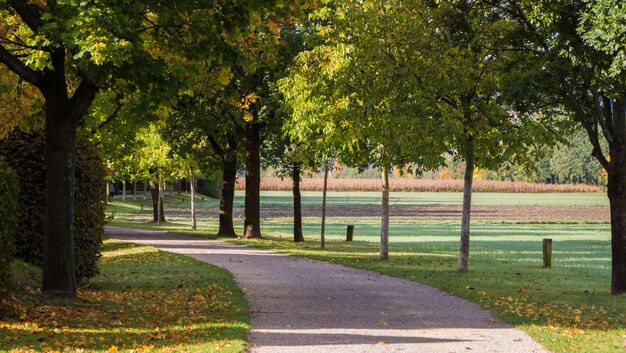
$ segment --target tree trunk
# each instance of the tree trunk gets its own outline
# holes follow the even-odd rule
[[[126,180],[123,180],[122,191],[122,201],[125,202],[126,200]]]
[[[381,234],[379,260],[387,260],[388,256],[389,220],[389,168],[385,166],[382,170],[382,211]]]
[[[105,178],[106,186],[106,195],[104,201],[105,199],[105,205],[109,203],[107,202],[110,202],[110,182],[108,178],[106,180]]]
[[[303,232],[302,227],[302,217],[301,194],[300,188],[301,170],[301,165],[296,162],[293,166],[292,174],[293,188],[294,210],[294,229],[293,227],[294,242],[304,242]]]
[[[158,200],[158,204],[159,216],[157,221],[157,225],[160,225],[161,222],[165,222],[164,210],[164,206],[163,202],[165,185],[166,182],[164,180],[159,182],[158,187],[158,196],[159,194]]]
[[[60,45],[47,48],[49,65],[41,71],[36,71],[25,66],[14,53],[10,53],[5,50],[0,61],[21,78],[37,87],[45,98],[44,110],[45,118],[45,150],[46,186],[45,219],[43,229],[43,267],[42,292],[58,295],[69,296],[76,296],[76,282],[73,232],[75,177],[75,146],[77,126],[87,112],[99,88],[85,75],[80,75],[81,81],[69,97],[68,81],[77,82],[66,75],[66,47]],[[35,33],[38,34],[40,15],[38,10],[32,8],[30,4],[24,2],[11,5],[24,18],[23,11],[27,17],[35,20],[29,24]]]
[[[328,161],[326,161],[324,167],[324,179],[323,186],[322,209],[321,229],[320,246],[321,249],[325,249],[325,236],[326,214],[326,206],[327,192],[328,176],[328,172],[329,168]]]
[[[136,193],[137,187],[137,182],[135,179],[133,182],[133,201],[136,201],[137,199],[137,191]]]
[[[626,293],[626,93],[611,101],[605,98],[605,119],[614,123],[612,134],[613,140],[609,144],[610,159],[606,168],[608,178],[607,183],[611,217],[611,244],[612,260],[611,283],[611,294],[616,295]],[[601,148],[596,147],[593,154],[599,159],[603,157]]]
[[[45,137],[46,195],[44,233],[44,250],[42,292],[65,296],[75,296],[77,290],[75,270],[74,247],[74,229],[73,220],[74,216],[75,166],[76,161],[75,154],[76,126],[66,115],[61,102],[56,102],[46,99]]]
[[[249,124],[246,128],[245,134],[246,172],[245,205],[244,238],[262,238],[260,227],[260,147],[261,143],[260,128],[257,124]]]
[[[611,235],[612,259],[611,294],[616,295],[626,293],[626,198],[624,186],[624,182],[621,183],[622,189],[616,192],[616,188],[612,187],[609,181],[609,196],[611,215]]]
[[[472,195],[473,177],[475,164],[474,157],[474,152],[473,137],[468,135],[466,137],[466,154],[465,159],[466,165],[464,177],[464,188],[463,197],[462,216],[461,233],[460,250],[458,258],[458,272],[467,272],[469,268],[470,230],[471,200]]]
[[[235,142],[233,138],[231,148],[227,147],[223,159],[223,176],[220,201],[219,222],[219,230],[217,235],[221,237],[237,237],[233,223],[233,211],[235,187],[237,170],[237,160]],[[248,189],[246,185],[246,196]],[[247,198],[246,200],[246,211],[247,209]]]
[[[151,180],[149,183],[152,200],[153,210],[153,221],[154,223],[158,223],[159,219],[159,189],[157,185]]]
[[[196,219],[195,198],[195,174],[193,168],[190,168],[190,179],[191,195],[190,199],[191,207],[191,214],[192,228],[194,231],[197,227]]]
[[[626,147],[619,143],[617,143],[611,146],[610,154],[611,158],[610,163],[610,167],[607,171],[608,175],[608,195],[610,204],[611,224],[612,271],[611,282],[611,294],[616,295],[626,293]]]

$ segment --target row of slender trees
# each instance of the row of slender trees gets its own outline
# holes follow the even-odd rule
[[[46,133],[47,207],[43,291],[69,295],[77,293],[71,262],[64,261],[71,255],[75,131],[82,126],[118,170],[139,160],[160,181],[166,169],[162,157],[181,162],[190,174],[218,166],[223,176],[219,235],[233,236],[232,203],[236,171],[245,163],[246,183],[244,237],[260,237],[260,173],[262,161],[285,166],[285,175],[293,176],[295,196],[301,170],[317,165],[336,157],[349,166],[374,166],[381,171],[383,202],[380,259],[387,259],[389,170],[394,166],[413,165],[416,173],[441,166],[449,154],[466,163],[459,271],[468,271],[472,180],[475,168],[495,169],[505,162],[532,164],[542,156],[543,146],[561,140],[576,124],[586,130],[594,156],[607,172],[612,234],[612,294],[626,292],[626,48],[625,6],[618,0],[488,0],[406,1],[402,0],[292,1],[232,1],[221,5],[183,1],[167,5],[139,0],[129,5],[107,0],[92,4],[10,0],[0,8],[7,30],[0,33],[0,60],[11,73],[8,82],[26,82],[37,89],[29,99],[44,118]]]

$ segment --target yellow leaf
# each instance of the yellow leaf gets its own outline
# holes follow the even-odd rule
[[[223,86],[225,86],[229,83],[233,76],[233,74],[230,66],[223,66],[219,71],[217,78],[218,83]]]

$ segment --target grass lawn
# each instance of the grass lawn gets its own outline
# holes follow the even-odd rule
[[[130,244],[114,240],[106,240],[101,265],[101,274],[91,281],[91,286],[80,290],[78,299],[60,299],[42,296],[37,289],[41,276],[40,270],[18,262],[14,268],[16,287],[11,299],[3,301],[5,308],[0,319],[0,352],[218,352],[242,352],[246,347],[245,339],[249,327],[247,305],[242,294],[227,271],[186,257],[159,251],[155,248]]]
[[[555,352],[614,352],[623,350],[626,333],[626,296],[610,296],[610,226],[605,223],[578,224],[574,223],[549,223],[545,224],[492,222],[474,222],[472,230],[470,273],[461,275],[456,272],[456,257],[458,249],[459,222],[439,221],[412,221],[392,222],[390,232],[390,261],[380,262],[377,258],[379,225],[376,221],[339,219],[330,217],[328,227],[327,250],[319,250],[319,224],[314,220],[305,221],[304,228],[307,238],[304,244],[291,243],[291,223],[283,220],[264,219],[262,225],[265,240],[231,240],[240,244],[371,270],[430,285],[479,303],[506,321],[526,331],[547,348]],[[606,204],[605,195],[595,194],[483,194],[483,201],[493,205],[525,205],[538,204],[573,205]],[[168,231],[203,236],[216,233],[216,222],[210,219],[200,222],[200,231],[190,231],[188,222],[168,223],[160,228]],[[422,195],[427,193],[396,194],[396,201],[405,203],[450,204],[457,202],[454,194],[432,194],[430,201],[414,199],[410,194]],[[554,242],[553,268],[548,269],[541,268],[541,242],[542,238],[552,238]],[[341,204],[352,201],[364,204],[375,201],[376,195],[369,193],[354,193],[354,195],[337,195],[329,201]],[[126,214],[120,212],[114,221],[116,225],[147,228],[153,225],[131,221],[134,210]],[[265,204],[290,203],[288,193],[264,193]],[[355,242],[349,243],[342,241],[347,223],[355,224]],[[201,212],[215,212],[212,202],[201,203]],[[305,198],[304,202],[314,202],[319,195],[309,195],[314,201]]]

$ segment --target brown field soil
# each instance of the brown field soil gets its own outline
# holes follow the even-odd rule
[[[535,193],[568,192],[603,192],[602,188],[596,186],[581,184],[547,184],[516,182],[475,180],[473,187],[473,192]],[[390,179],[390,188],[392,192],[463,192],[463,180],[434,180],[412,179]],[[381,181],[376,179],[329,179],[328,186],[328,191],[381,191]],[[261,189],[269,191],[292,191],[292,181],[288,178],[283,179],[277,178],[261,178]],[[304,178],[301,183],[301,191],[323,191],[323,178]],[[239,178],[236,185],[237,189],[241,190],[245,189],[245,178]]]
[[[477,206],[472,207],[472,221],[518,222],[610,222],[609,206],[541,206],[537,205],[527,206]],[[430,220],[455,221],[461,219],[461,205],[391,205],[390,210],[391,221],[426,221]],[[328,205],[327,210],[327,219],[332,220],[342,219],[347,220],[375,220],[381,218],[381,209],[379,205],[360,205],[356,206]],[[293,218],[293,208],[289,206],[263,206],[261,212],[261,218],[268,220],[282,220],[290,223]],[[179,205],[175,208],[166,208],[166,217],[169,222],[190,221],[190,208],[186,205]],[[302,214],[305,220],[318,220],[321,216],[321,207],[317,205],[303,205]],[[217,208],[199,210],[197,216],[200,221],[218,221],[218,212]],[[125,217],[133,221],[150,221],[152,211],[146,207],[143,213]],[[243,206],[236,206],[233,211],[235,220],[243,220],[244,210]]]
[[[472,206],[472,220],[495,221],[534,221],[538,222],[561,221],[578,221],[601,222],[610,221],[609,206],[542,206],[535,205],[531,206]],[[392,205],[390,209],[390,217],[394,220],[460,220],[462,207],[453,205],[436,206],[430,205],[425,206],[413,205]],[[381,209],[379,205],[360,205],[358,206],[327,206],[327,217],[331,219],[335,218],[356,219],[380,219]],[[261,214],[262,218],[271,219],[282,218],[287,219],[293,216],[293,208],[284,206],[266,207],[262,209]],[[303,206],[303,218],[321,218],[321,210],[319,206]]]

